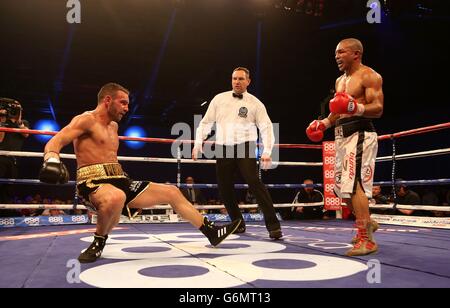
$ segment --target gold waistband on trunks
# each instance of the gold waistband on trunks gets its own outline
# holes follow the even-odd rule
[[[98,180],[110,178],[121,178],[126,176],[119,163],[107,163],[105,164],[98,164],[86,166],[82,167],[77,170],[77,184],[84,182],[88,180]]]

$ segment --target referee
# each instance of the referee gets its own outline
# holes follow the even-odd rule
[[[217,180],[220,195],[231,219],[242,219],[242,223],[234,233],[244,233],[246,229],[244,221],[236,199],[234,188],[234,176],[238,169],[249,186],[250,191],[255,196],[259,206],[263,213],[270,238],[277,239],[282,238],[280,223],[277,218],[271,197],[266,187],[259,179],[256,154],[257,127],[260,131],[264,148],[261,158],[262,167],[267,168],[271,163],[271,155],[274,142],[274,135],[272,123],[263,104],[258,98],[247,92],[247,88],[250,83],[250,71],[243,67],[237,67],[232,74],[232,91],[223,92],[215,96],[209,105],[208,109],[197,130],[194,148],[192,152],[193,160],[197,159],[199,152],[202,152],[202,142],[210,133],[213,125],[216,124],[216,141],[215,151]]]

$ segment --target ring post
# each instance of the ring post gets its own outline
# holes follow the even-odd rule
[[[178,144],[177,149],[177,187],[180,188],[181,182],[181,144]]]
[[[391,135],[392,147],[392,166],[391,179],[392,185],[391,190],[392,188],[392,192],[394,203],[394,209],[395,209],[397,204],[397,200],[395,188],[396,182],[395,184],[396,178],[395,180],[396,170],[396,141],[394,135]]]

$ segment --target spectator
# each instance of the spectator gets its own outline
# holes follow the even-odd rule
[[[181,189],[182,194],[183,194],[188,201],[195,205],[202,205],[206,203],[206,200],[201,190],[197,188],[188,188],[190,187]],[[195,184],[194,178],[190,176],[186,178],[185,183],[188,184]]]
[[[375,201],[376,204],[388,204],[388,197],[382,194],[382,190],[380,185],[374,185],[372,189],[372,197]]]
[[[293,203],[314,203],[323,201],[323,196],[321,192],[314,189],[313,184],[314,184],[313,180],[309,179],[305,179],[302,184],[308,185],[298,191],[294,199]],[[291,214],[291,218],[296,219],[322,219],[324,214],[323,209],[323,205],[319,206],[306,206],[308,207],[298,206],[292,207]]]
[[[244,204],[257,204],[257,202],[256,197],[252,194],[250,190],[248,189],[246,192],[245,199],[243,203]],[[255,214],[256,213],[260,213],[260,211],[258,207],[253,207],[255,208],[249,208],[244,210],[244,212],[249,213]]]
[[[28,129],[29,125],[27,121],[22,119],[22,108],[19,102],[13,99],[4,98],[0,98],[0,126],[4,127],[20,129]],[[9,151],[21,151],[24,140],[29,136],[27,134],[4,132],[0,132],[0,150]],[[18,166],[16,158],[13,156],[0,156],[0,178],[16,179],[18,176]],[[13,194],[12,189],[13,185],[2,184],[0,187],[0,203],[10,203]],[[17,211],[13,210],[0,210],[0,216],[15,216]]]
[[[248,190],[246,191],[245,200],[245,204],[257,204],[257,202],[256,197],[252,194],[250,190]]]
[[[397,204],[406,205],[420,205],[421,201],[420,196],[415,192],[411,190],[404,184],[397,184],[396,187],[396,192],[397,198],[396,202]],[[397,209],[398,212],[405,215],[420,215],[420,211],[413,210],[407,209]],[[404,181],[400,179],[399,179],[396,181]]]
[[[382,190],[380,185],[374,185],[372,189],[372,199],[370,199],[369,204],[387,204],[390,202],[389,201],[388,197],[383,194],[382,195]],[[370,211],[371,213],[380,214],[393,214],[392,210],[391,209],[371,208]]]

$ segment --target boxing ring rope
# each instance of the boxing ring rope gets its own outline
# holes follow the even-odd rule
[[[83,205],[55,204],[0,204],[0,209],[33,209],[66,210],[75,210],[73,209],[87,210],[88,208]],[[413,205],[407,205],[397,204],[396,209],[418,210],[437,211],[450,212],[450,206]],[[316,202],[312,203],[282,203],[274,204],[274,208],[306,207],[324,206],[324,202]],[[195,208],[199,210],[218,209],[223,209],[225,205],[221,204],[219,205],[194,205]],[[166,210],[170,210],[173,208],[169,205],[160,204],[149,208],[142,208],[145,210],[156,210],[161,209]],[[383,209],[393,209],[393,203],[389,204],[382,204],[370,205],[370,208]],[[250,209],[257,208],[258,204],[240,204],[239,209]]]
[[[450,122],[440,124],[404,131],[396,133],[379,136],[377,140],[384,140],[389,139],[393,140],[393,156],[378,157],[376,161],[393,161],[403,159],[447,154],[450,153],[450,148],[419,152],[399,155],[395,155],[395,145],[394,140],[397,138],[430,132],[450,128]],[[203,159],[195,161],[191,159],[144,157],[129,157],[119,156],[118,159],[122,161],[158,162],[163,163],[178,163],[201,164],[214,164],[216,160],[209,160]],[[179,143],[193,144],[194,140],[183,140],[163,138],[133,137],[119,136],[119,140],[130,141],[136,141],[152,143],[164,143],[168,144]],[[48,131],[0,127],[0,132],[9,132],[33,134],[44,135],[55,135],[57,132]],[[274,146],[281,148],[298,149],[322,149],[322,145],[298,144],[275,144]],[[0,155],[13,156],[42,157],[43,153],[29,152],[0,151]],[[279,166],[322,166],[323,162],[273,162]],[[75,154],[60,154],[61,158],[75,159]],[[212,141],[205,141],[206,144],[212,144]]]
[[[88,208],[83,205],[75,205],[77,206],[66,204],[0,204],[0,209],[54,209],[67,210],[80,209],[85,210]],[[313,203],[279,203],[273,206],[279,208],[288,208],[293,206],[298,207],[296,206],[308,207],[323,206],[323,202],[315,202]],[[194,205],[195,208],[199,210],[216,209],[221,209],[225,208],[223,204],[217,205]],[[153,206],[150,208],[142,208],[145,210],[155,210],[159,209],[170,210],[173,208],[169,205],[160,204],[160,205]],[[256,204],[240,204],[238,208],[245,209],[251,209],[256,208],[259,206]]]
[[[450,128],[450,122],[409,130],[390,134],[378,136],[379,141],[388,139],[392,139],[431,132]],[[119,136],[119,140],[126,141],[135,141],[153,143],[163,143],[170,144],[174,143],[189,144],[193,144],[195,140],[185,140],[162,138],[134,137]],[[0,127],[0,132],[21,133],[39,135],[56,135],[57,132],[40,130],[22,129]],[[290,149],[313,149],[322,150],[322,145],[300,144],[275,144],[274,147]],[[22,156],[37,157],[42,157],[42,154],[31,152],[18,152],[0,151],[1,155],[9,155],[7,154],[2,154],[8,152],[12,155],[20,157],[20,153],[28,153]],[[139,158],[135,161],[148,160],[162,162],[174,163],[178,159],[150,158],[145,157],[143,158]],[[438,155],[447,153],[448,149],[443,149],[439,150],[435,150],[415,153],[418,155],[427,155],[427,152],[430,152],[430,155]],[[61,158],[66,158],[75,159],[75,154],[61,154]],[[188,159],[185,160],[182,160],[183,163],[199,163]],[[206,163],[215,163],[215,160],[200,160]],[[213,144],[213,141],[205,141],[204,144]],[[384,161],[391,156],[379,158]],[[313,163],[318,167],[321,163]],[[120,157],[123,161],[126,157]],[[286,162],[290,164],[295,162]]]
[[[382,135],[378,137],[378,141],[389,139],[394,139],[398,138],[403,137],[420,134],[436,131],[450,128],[450,122],[445,122],[447,123],[443,123],[430,126],[403,131],[391,134]]]
[[[440,130],[444,129],[448,129],[450,126],[450,122],[445,122],[447,123],[443,123],[430,126],[403,131],[392,134],[383,135],[378,137],[378,141],[389,139],[392,141],[392,154],[390,157],[390,161],[392,161],[391,182],[391,191],[395,201],[396,198],[396,192],[395,188],[396,184],[395,185],[396,179],[396,161],[400,159],[398,157],[396,154],[396,139],[402,137],[426,133]]]
[[[195,140],[184,140],[164,138],[135,137],[119,136],[119,140],[124,141],[134,141],[150,143],[161,143],[170,144],[174,143],[187,144],[194,144]],[[49,135],[53,136],[57,134],[57,132],[51,131],[12,128],[0,127],[0,132],[5,132],[26,134],[41,135]],[[294,149],[313,149],[322,150],[322,145],[307,144],[274,144],[274,147]],[[216,142],[210,141],[204,141],[203,144],[213,144]]]
[[[383,140],[403,137],[420,134],[441,130],[450,128],[450,122],[443,123],[409,130],[399,132],[391,134],[386,134],[377,137],[379,141]],[[162,138],[135,137],[119,136],[119,139],[125,141],[139,141],[151,143],[172,143],[177,142],[190,144],[194,143],[194,140],[185,140]],[[41,135],[51,135],[53,136],[57,134],[57,132],[40,130],[24,129],[10,128],[4,127],[0,127],[0,132],[22,133],[26,134]],[[282,148],[289,148],[316,149],[320,149],[323,147],[320,145],[304,144],[275,144],[275,146]],[[211,144],[215,142],[209,141],[203,142]]]
[[[415,158],[447,154],[450,153],[450,148],[395,155],[395,144],[393,144],[393,156],[378,157],[377,162],[393,161],[393,178],[390,183],[394,186],[395,182],[395,160]],[[214,164],[216,160],[211,160],[203,159],[195,161],[191,159],[146,157],[131,157],[119,156],[118,161],[150,162],[159,163]],[[440,124],[404,131],[392,134],[383,135],[378,137],[379,140],[383,140],[390,139],[394,141],[397,138],[430,132],[450,128],[450,122]],[[192,144],[194,140],[184,140],[161,138],[153,138],[131,137],[119,136],[119,140],[132,141],[137,141],[153,143],[163,143],[170,144],[175,142],[180,143]],[[54,135],[58,132],[24,129],[19,129],[0,127],[0,131],[44,135]],[[23,157],[43,157],[43,153],[35,152],[0,151],[0,155]],[[298,144],[276,144],[279,148],[314,149],[322,149],[322,145]],[[273,162],[279,166],[322,166],[323,162]],[[77,157],[73,154],[65,154],[61,153],[59,157],[67,159],[74,159]],[[278,184],[284,187],[299,188],[298,184]],[[275,184],[268,184],[268,188],[277,188]],[[7,179],[12,183],[19,183],[17,180]],[[178,179],[177,187],[183,187]],[[210,184],[202,184],[208,185],[203,188],[211,188]],[[30,181],[26,184],[33,184],[33,180]],[[205,141],[205,143],[214,143],[210,141]],[[69,183],[70,186],[75,183]]]
[[[74,181],[70,181],[65,184],[52,184],[44,183],[34,179],[6,179],[0,178],[0,184],[27,184],[31,185],[66,186],[71,186],[77,183]],[[397,181],[397,183],[402,184],[413,186],[438,185],[445,185],[450,184],[450,178],[448,179],[418,180],[409,180]],[[264,184],[268,188],[276,189],[293,188],[304,188],[309,187],[320,188],[324,186],[319,183],[317,184]],[[198,189],[207,188],[216,188],[219,186],[216,184],[181,184],[179,188],[200,188]],[[387,186],[392,183],[389,181],[376,181],[373,185]],[[236,184],[233,186],[237,189],[245,189],[249,188],[248,184]],[[173,183],[168,183],[171,185],[176,185]]]
[[[450,148],[444,148],[446,149],[441,149],[396,155],[396,160],[402,160],[412,158],[418,158],[425,157],[442,155],[450,153]],[[119,161],[145,162],[164,163],[178,163],[179,159],[152,157],[140,157],[118,156]],[[0,150],[0,155],[21,157],[38,158],[43,158],[44,153],[40,152],[5,151]],[[323,162],[275,162],[273,163],[279,166],[322,166]],[[204,159],[195,161],[191,159],[181,159],[179,162],[189,164],[215,164],[216,160],[210,160]],[[392,161],[392,156],[383,156],[376,159],[377,162],[381,162]],[[75,154],[67,154],[61,153],[59,157],[66,159],[76,159]]]
[[[122,156],[118,156],[118,161],[141,162],[166,163],[174,163],[197,164],[215,164],[217,160],[211,160],[203,159],[195,161],[191,159],[160,158],[158,157],[138,157]],[[11,151],[0,151],[0,155],[9,156],[23,157],[36,158],[43,158],[44,153],[40,152],[33,152]],[[321,166],[324,164],[321,162],[274,162],[274,164],[281,166]],[[69,159],[76,159],[75,154],[68,154],[60,153],[60,158]]]
[[[446,154],[450,154],[450,148],[444,148],[446,149],[441,149],[425,151],[418,152],[405,154],[396,155],[395,158],[397,160],[401,160],[413,158],[418,158],[434,156]],[[378,162],[392,161],[392,156],[382,156],[384,157],[379,157],[375,160]]]
[[[377,140],[383,140],[390,139],[393,143],[393,152],[392,156],[377,157],[377,162],[393,161],[393,165],[392,180],[376,182],[373,184],[384,186],[391,185],[395,188],[395,161],[406,159],[443,155],[450,153],[450,148],[441,149],[396,155],[395,148],[395,139],[403,137],[431,132],[450,128],[450,122],[379,136]],[[216,160],[203,159],[195,161],[191,159],[181,159],[179,154],[177,158],[139,157],[131,157],[119,156],[117,160],[124,161],[164,163],[176,163],[180,166],[182,163],[189,164],[214,164]],[[1,204],[0,209],[60,209],[64,210],[81,209],[86,209],[86,207],[75,203],[74,205],[38,204]],[[404,205],[392,203],[385,205],[370,205],[371,208],[392,209],[404,209],[438,211],[450,211],[450,207],[436,206],[419,206]],[[172,143],[187,144],[192,144],[194,140],[184,140],[160,138],[153,138],[131,137],[119,136],[119,139],[125,141],[135,141],[153,143],[174,144]],[[450,183],[450,179],[437,179],[433,180],[400,181],[396,183],[400,183],[410,185],[444,185]],[[57,132],[34,130],[28,130],[0,127],[0,131],[44,135],[55,135]],[[0,155],[23,157],[34,157],[42,158],[44,153],[34,152],[0,151]],[[278,148],[301,149],[322,149],[322,145],[298,144],[275,144]],[[39,180],[25,179],[0,179],[0,183],[42,185]],[[323,162],[273,162],[279,166],[322,166]],[[177,186],[181,188],[216,188],[218,184],[181,184],[178,169]],[[279,208],[286,207],[294,207],[323,206],[323,202],[316,203],[290,203],[274,204],[274,206]],[[269,188],[298,188],[305,187],[305,184],[265,184]],[[196,209],[217,209],[224,208],[224,205],[196,205]],[[74,159],[77,157],[73,154],[65,154],[61,153],[60,157],[66,159]],[[258,204],[239,205],[241,209],[250,208],[256,208]],[[159,205],[150,209],[172,209],[167,205]],[[236,184],[235,188],[239,189],[248,188],[248,184]],[[72,186],[77,183],[71,180],[66,186]],[[314,187],[322,187],[322,184],[314,184]],[[215,143],[211,141],[205,141],[205,143]]]

